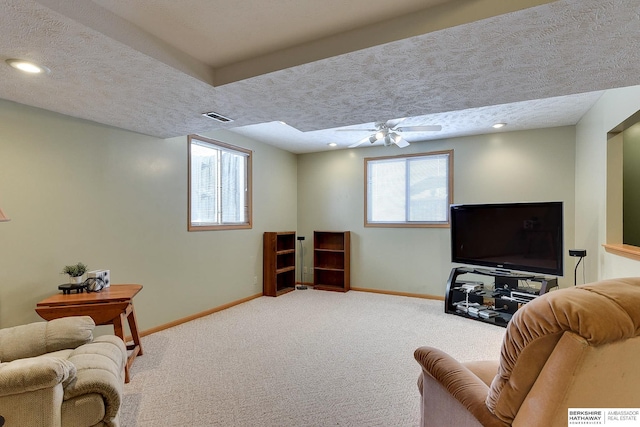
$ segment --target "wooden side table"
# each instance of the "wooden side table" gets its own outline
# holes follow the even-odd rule
[[[136,356],[143,354],[132,298],[142,289],[142,285],[136,284],[115,284],[98,292],[92,292],[68,294],[59,293],[37,303],[36,311],[45,321],[70,316],[90,316],[98,326],[112,324],[114,328],[114,333],[126,343],[123,325],[127,321],[131,333],[133,344],[127,345],[127,350],[130,351],[125,368],[125,383],[130,381],[129,370]]]

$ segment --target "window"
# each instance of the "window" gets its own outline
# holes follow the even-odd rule
[[[378,227],[447,227],[449,223],[449,207],[453,200],[452,194],[453,182],[452,176],[453,162],[453,151],[438,152],[389,157],[365,158],[365,201],[366,209],[365,226]]]
[[[188,231],[251,228],[251,151],[195,135],[188,136],[189,162]]]

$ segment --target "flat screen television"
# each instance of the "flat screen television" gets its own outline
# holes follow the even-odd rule
[[[450,205],[451,229],[451,262],[489,267],[502,270],[509,270],[563,276],[563,202],[529,202],[525,203],[475,204]]]

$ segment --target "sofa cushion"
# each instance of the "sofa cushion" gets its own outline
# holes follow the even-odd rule
[[[499,360],[491,360],[489,361],[486,360],[482,361],[472,361],[461,363],[488,386],[490,386],[492,381],[495,376],[499,366]]]
[[[88,316],[77,316],[57,319],[47,322],[37,322],[0,330],[0,361],[5,362],[23,358],[33,357],[64,349],[72,349],[89,342],[93,339],[93,331],[95,324],[92,318]]]

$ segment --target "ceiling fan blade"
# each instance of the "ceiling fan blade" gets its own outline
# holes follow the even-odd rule
[[[385,122],[384,122],[387,128],[392,129],[399,125],[400,123],[406,119],[406,117],[402,117],[404,118],[392,119]]]
[[[336,129],[336,131],[341,132],[341,131],[352,132],[375,132],[379,129]]]
[[[396,130],[402,132],[412,132],[433,131],[440,131],[443,127],[439,125],[426,125],[424,126],[415,126],[399,127],[394,130]]]
[[[410,143],[404,139],[402,138],[400,138],[394,141],[394,143],[400,148],[404,148],[410,145]]]
[[[362,144],[369,141],[369,137],[366,137],[353,144],[348,146],[348,148],[353,148],[357,147]]]

